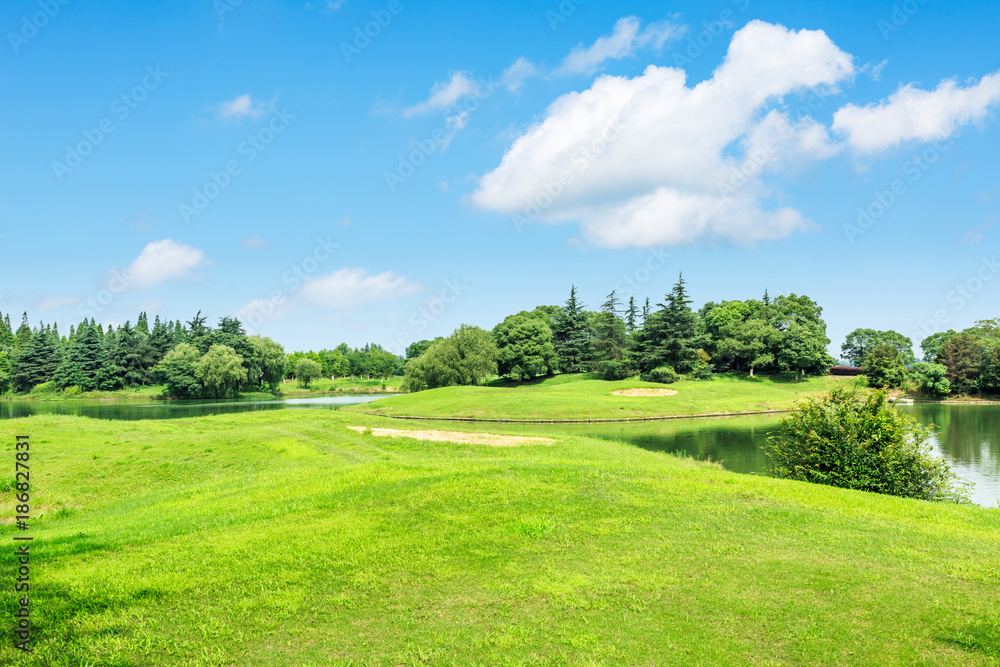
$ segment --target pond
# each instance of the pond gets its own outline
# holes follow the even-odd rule
[[[123,420],[166,419],[292,408],[318,408],[335,409],[340,406],[369,402],[390,396],[390,394],[361,394],[346,396],[316,397],[270,400],[225,400],[165,401],[154,403],[147,401],[126,402],[118,401],[0,401],[0,419],[24,417],[40,414],[74,415],[94,418]]]
[[[782,415],[759,415],[742,417],[600,424],[554,424],[532,425],[531,432],[572,434],[619,440],[647,449],[720,462],[727,469],[742,473],[763,473],[767,465],[767,458],[762,449],[769,432],[779,429]],[[925,426],[932,426],[934,434],[931,443],[936,453],[949,459],[954,472],[964,480],[976,483],[971,496],[975,504],[996,508],[1000,499],[1000,405],[969,405],[916,404],[898,407],[901,411],[912,416]]]
[[[770,431],[778,430],[782,415],[755,415],[742,417],[683,419],[666,421],[590,424],[482,424],[482,430],[497,432],[513,431],[540,434],[571,434],[623,441],[647,449],[720,462],[727,469],[741,473],[763,473],[768,462],[762,448]],[[1000,405],[915,404],[898,407],[925,425],[933,425],[935,434],[932,443],[937,453],[951,459],[954,472],[965,480],[974,482],[973,501],[983,506],[996,507],[1000,499]],[[106,419],[136,420],[178,418],[252,411],[298,408],[329,409],[386,398],[388,394],[376,394],[276,400],[240,400],[183,402],[179,401],[147,402],[52,401],[26,402],[10,401],[0,402],[0,418],[22,417],[37,414],[64,414]],[[435,422],[439,427],[450,422]]]

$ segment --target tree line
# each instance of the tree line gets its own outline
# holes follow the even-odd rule
[[[829,344],[821,308],[807,296],[790,295],[771,298],[766,291],[761,299],[710,302],[694,312],[682,273],[664,300],[653,307],[648,299],[640,306],[633,296],[624,304],[613,290],[597,311],[587,310],[573,285],[564,306],[543,306],[508,316],[490,331],[464,324],[449,337],[415,343],[406,351],[405,386],[412,391],[451,385],[478,384],[495,373],[514,382],[557,373],[593,372],[610,381],[639,375],[649,381],[669,383],[683,377],[705,379],[722,372],[770,373],[793,371],[802,374],[826,374],[834,360],[825,350]]]
[[[915,361],[911,339],[894,331],[878,331],[870,329],[858,329],[850,333],[842,346],[842,354],[853,364],[863,369],[870,385],[880,388],[905,387],[931,396],[942,397],[952,394],[1000,394],[1000,319],[977,321],[975,325],[960,332],[950,330],[928,336],[920,344],[923,355],[923,361]]]

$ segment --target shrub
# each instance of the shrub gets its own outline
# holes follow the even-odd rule
[[[906,372],[906,368],[903,357],[898,348],[890,344],[883,344],[877,346],[866,354],[864,362],[865,373],[871,386],[877,388],[890,388],[899,387],[902,383]]]
[[[947,368],[942,364],[918,362],[911,365],[908,374],[908,379],[914,384],[917,391],[940,397],[947,396],[951,391],[951,386],[946,376]]]
[[[605,380],[612,381],[622,380],[626,379],[630,376],[629,371],[623,363],[615,361],[603,361],[598,366],[597,370]]]
[[[765,449],[771,460],[769,471],[773,476],[891,495],[935,501],[968,503],[969,486],[956,478],[946,461],[933,454],[928,443],[930,431],[887,404],[884,392],[863,393],[840,387],[821,399],[811,399],[795,407],[782,423],[782,431],[769,437]]]
[[[646,373],[642,374],[641,379],[645,381],[664,384],[669,384],[677,381],[681,378],[670,365],[663,365],[651,370]]]
[[[79,385],[73,385],[65,388],[63,391],[64,396],[70,397],[79,395],[83,391]]]
[[[31,391],[32,394],[52,394],[57,392],[57,388],[54,382],[51,381],[35,385]]]
[[[864,374],[864,369],[860,367],[840,366],[835,366],[830,369],[829,374],[837,376],[855,376]]]

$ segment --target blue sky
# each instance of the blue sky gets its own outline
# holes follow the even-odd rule
[[[634,2],[448,3],[219,0],[129,3],[76,0],[14,1],[0,6],[3,133],[0,146],[0,310],[68,326],[91,314],[104,323],[133,320],[141,309],[171,319],[238,314],[253,330],[296,350],[376,341],[397,351],[413,340],[447,334],[463,322],[490,328],[509,313],[564,301],[573,282],[588,305],[596,308],[611,289],[659,302],[682,270],[697,308],[704,302],[792,292],[808,295],[823,305],[835,354],[846,333],[858,327],[897,330],[912,337],[998,315],[997,245],[1000,54],[995,47],[1000,7],[990,2]]]

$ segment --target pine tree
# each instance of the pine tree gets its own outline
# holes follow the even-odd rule
[[[150,383],[150,370],[156,363],[148,336],[144,336],[131,327],[130,323],[126,322],[116,334],[115,363],[122,369],[121,376],[124,387],[141,386]]]
[[[626,324],[627,330],[630,334],[636,330],[638,314],[634,297],[629,297],[629,305],[626,316]]]
[[[166,355],[175,345],[174,336],[168,325],[161,322],[158,315],[155,319],[153,327],[149,337],[149,341],[153,354],[156,363],[162,360]]]
[[[627,337],[625,324],[618,315],[620,303],[614,290],[602,306],[602,311],[599,315],[596,322],[596,334],[593,344],[598,357],[604,361],[621,362],[624,357],[624,351]]]
[[[24,312],[22,318],[22,322],[16,333],[16,347],[20,348],[28,344],[32,338],[32,331],[28,321],[28,317],[26,312]]]
[[[60,363],[60,358],[58,349],[49,330],[41,326],[37,330],[33,331],[31,337],[20,347],[14,360],[11,376],[11,381],[15,390],[19,392],[27,392],[33,389],[36,385],[52,381]]]
[[[149,336],[150,334],[147,315],[145,311],[140,313],[135,330],[139,334],[145,336]]]
[[[575,284],[571,289],[571,294],[565,305],[555,317],[552,328],[554,346],[559,357],[560,371],[565,372],[581,372],[587,370],[587,364],[593,359],[592,340],[592,332],[588,316],[577,298]]]
[[[678,373],[687,373],[693,370],[698,363],[698,351],[707,345],[707,336],[699,333],[697,316],[691,308],[682,273],[666,298],[666,304],[658,304],[661,309],[653,320],[650,333],[651,345],[649,351],[652,356],[645,365],[651,368],[664,364],[672,366]]]
[[[103,347],[103,337],[97,330],[84,321],[78,330],[76,338],[69,347],[65,356],[57,371],[54,379],[58,387],[78,386],[84,391],[92,391],[98,388],[99,383],[98,378],[101,367]]]
[[[651,314],[650,303],[650,299],[647,297],[644,305],[642,314],[643,322],[643,327],[645,327],[649,321]]]

